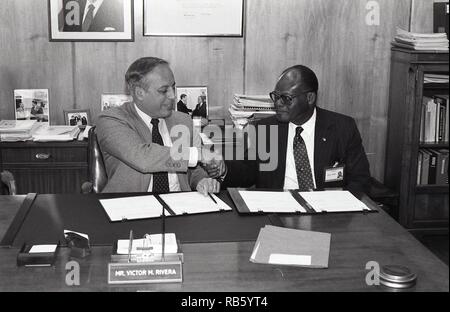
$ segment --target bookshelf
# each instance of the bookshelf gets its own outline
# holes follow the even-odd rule
[[[449,83],[424,83],[424,74],[449,74],[449,52],[433,52],[413,51],[392,47],[391,52],[391,61],[390,84],[385,174],[384,183],[399,193],[398,221],[408,229],[417,230],[448,231],[449,199],[449,184],[417,184],[420,180],[422,171],[422,163],[418,158],[427,149],[449,151],[449,140],[423,142],[423,127],[421,123],[424,107],[423,103],[426,96],[432,98],[436,95],[449,95]]]

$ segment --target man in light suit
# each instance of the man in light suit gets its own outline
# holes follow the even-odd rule
[[[205,159],[204,154],[192,145],[192,120],[188,115],[173,111],[176,99],[175,82],[173,74],[168,63],[164,60],[153,57],[145,57],[135,61],[128,69],[125,78],[127,85],[134,101],[102,112],[97,121],[97,138],[102,152],[107,173],[108,181],[103,192],[150,192],[163,193],[175,191],[185,191],[196,190],[204,194],[211,192],[219,192],[220,186],[217,181],[208,177],[206,172],[197,163]],[[188,145],[176,145],[180,133],[189,139]]]
[[[278,79],[274,91],[269,94],[276,108],[276,115],[259,121],[256,125],[256,136],[253,145],[256,151],[261,150],[258,145],[265,144],[264,151],[266,147],[275,147],[279,150],[272,154],[272,158],[262,160],[257,153],[256,160],[216,162],[207,166],[207,170],[212,177],[219,177],[223,182],[222,187],[238,186],[247,187],[254,185],[258,188],[281,189],[296,189],[305,190],[343,187],[355,193],[368,192],[370,178],[369,165],[362,143],[361,137],[353,118],[340,114],[316,107],[318,88],[318,80],[313,71],[306,66],[296,65],[285,70]],[[273,162],[278,163],[274,170],[261,170],[261,165]],[[269,132],[277,129],[276,144],[271,144]],[[260,137],[265,134],[265,138]]]
[[[66,32],[124,32],[124,5],[123,0],[81,0],[73,1],[63,0],[63,8],[59,19],[62,24],[59,28]]]

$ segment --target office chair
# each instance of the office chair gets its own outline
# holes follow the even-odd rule
[[[98,193],[102,191],[107,182],[107,177],[106,170],[103,159],[101,151],[98,143],[97,138],[95,131],[95,127],[93,127],[89,130],[88,137],[88,159],[89,181],[83,183],[81,187],[81,193]]]
[[[0,194],[3,195],[16,195],[17,191],[15,182],[13,174],[10,172],[5,170],[5,171],[0,172],[1,179],[0,186]]]

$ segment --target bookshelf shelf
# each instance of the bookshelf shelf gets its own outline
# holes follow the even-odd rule
[[[436,173],[424,175],[425,162],[419,161],[419,155],[425,159],[424,153],[432,150],[431,155],[436,155],[437,163],[443,167],[441,161],[449,147],[449,141],[427,143],[421,141],[421,121],[427,122],[423,118],[424,102],[428,103],[424,97],[445,96],[449,94],[449,83],[424,83],[424,75],[429,73],[444,75],[449,75],[449,53],[421,52],[392,48],[391,53],[390,89],[388,119],[388,128],[386,150],[386,159],[384,184],[399,193],[398,212],[398,222],[407,228],[417,230],[432,229],[443,226],[448,229],[449,203],[449,185],[432,184],[417,185],[417,181],[423,177],[436,181],[442,181],[444,177],[442,172],[429,165]],[[435,129],[431,125],[429,129]],[[439,180],[437,177],[440,171]]]
[[[444,142],[424,143],[419,143],[419,148],[434,148],[441,149],[449,148],[449,142],[447,141],[448,142]]]
[[[449,192],[449,185],[420,185],[416,186],[416,194],[448,194]]]

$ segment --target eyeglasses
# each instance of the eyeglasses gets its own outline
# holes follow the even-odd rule
[[[272,101],[275,103],[280,99],[281,99],[283,103],[290,103],[294,100],[293,99],[303,94],[305,94],[312,91],[309,90],[307,91],[301,92],[297,94],[280,94],[275,91],[270,92],[269,95]]]

